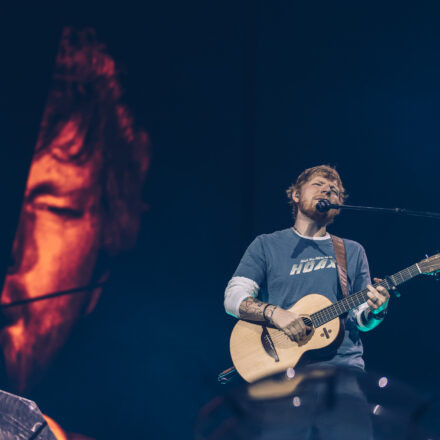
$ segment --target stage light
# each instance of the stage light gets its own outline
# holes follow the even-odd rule
[[[388,384],[388,378],[386,377],[381,377],[378,382],[378,386],[381,388],[383,388],[387,386]]]

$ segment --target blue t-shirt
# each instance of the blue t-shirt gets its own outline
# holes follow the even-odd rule
[[[323,239],[308,239],[297,234],[293,229],[289,228],[284,230],[258,236],[250,245],[246,251],[234,275],[249,278],[256,282],[260,288],[259,298],[263,301],[288,309],[304,296],[313,293],[322,294],[334,302],[342,298],[342,293],[339,286],[334,250],[331,238]],[[332,358],[319,364],[326,365],[341,365],[364,368],[364,362],[362,358],[363,348],[354,316],[351,312],[347,315],[344,339]],[[347,257],[347,269],[349,294],[362,290],[371,282],[366,254],[362,246],[356,242],[344,239]]]

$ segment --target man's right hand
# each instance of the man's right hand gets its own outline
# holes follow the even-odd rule
[[[307,331],[311,328],[305,324],[298,314],[292,311],[288,311],[278,307],[274,311],[270,320],[273,325],[284,332],[290,339],[299,343],[305,340],[307,335]]]

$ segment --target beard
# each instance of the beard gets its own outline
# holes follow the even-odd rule
[[[80,299],[59,297],[44,301],[30,303],[0,310],[0,388],[18,395],[30,392],[43,378],[54,359],[68,339],[79,316],[82,316],[81,308],[75,306]],[[8,280],[5,287],[8,298],[21,299],[26,299],[30,297],[26,287],[18,281]]]
[[[330,224],[333,222],[335,217],[339,214],[339,210],[332,209],[325,212],[321,212],[316,209],[317,200],[313,200],[307,201],[301,198],[298,204],[298,210],[311,219],[315,221],[318,225],[322,226]]]
[[[3,328],[0,332],[0,343],[2,350],[2,363],[0,373],[0,381],[2,388],[17,394],[22,394],[31,391],[36,384],[42,379],[52,361],[56,355],[61,349],[70,334],[72,326],[68,322],[55,326],[49,331],[42,331],[43,324],[37,321],[25,322],[24,318],[20,320],[12,326]],[[41,314],[42,318],[47,316]]]

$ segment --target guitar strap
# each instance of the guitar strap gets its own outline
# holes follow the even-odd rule
[[[347,266],[346,249],[342,238],[332,235],[331,236],[335,253],[336,260],[337,266],[338,276],[342,292],[344,297],[348,297],[348,287]]]

